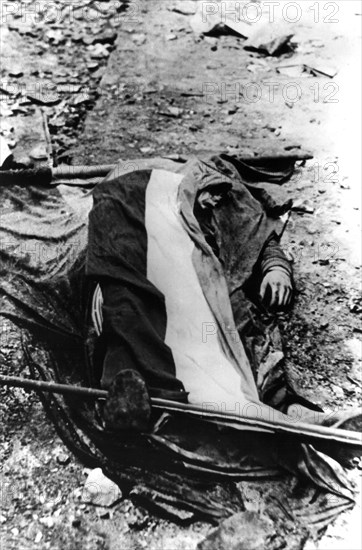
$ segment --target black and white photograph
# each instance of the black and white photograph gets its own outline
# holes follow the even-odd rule
[[[362,546],[362,309],[361,168],[362,0],[0,0],[0,550],[360,550]]]

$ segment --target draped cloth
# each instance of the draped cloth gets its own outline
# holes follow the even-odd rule
[[[56,187],[25,186],[0,187],[1,203],[0,251],[1,269],[0,315],[18,327],[24,358],[24,369],[29,369],[32,377],[65,383],[98,386],[100,380],[97,339],[90,318],[89,306],[95,284],[103,278],[121,288],[126,314],[140,313],[148,332],[125,330],[125,360],[144,365],[152,388],[180,395],[190,390],[189,399],[199,403],[200,384],[191,387],[185,346],[197,327],[202,338],[205,332],[217,360],[211,368],[223,368],[237,384],[223,388],[249,400],[258,399],[255,368],[250,369],[250,354],[245,354],[245,340],[234,337],[250,325],[253,314],[245,289],[268,236],[282,232],[278,216],[287,208],[275,203],[255,181],[282,181],[291,173],[291,168],[258,170],[224,157],[201,160],[194,159],[183,165],[166,160],[132,161],[132,170],[122,164],[93,190],[69,186],[70,181],[59,181]],[[354,504],[351,483],[337,462],[300,440],[292,437],[248,431],[243,433],[214,425],[201,419],[153,413],[153,430],[147,434],[115,438],[105,432],[95,402],[41,393],[41,399],[58,432],[70,449],[88,465],[100,466],[136,501],[183,521],[201,518],[216,522],[245,507],[244,480],[284,503],[284,508],[305,526],[323,527],[337,514]],[[218,211],[216,221],[220,231],[221,263],[213,254],[193,216],[193,207],[197,191],[204,186],[224,180],[232,183],[233,193]],[[200,328],[200,319],[187,319],[192,324],[177,324],[179,291],[197,283],[193,296],[201,300],[205,326]],[[92,227],[108,236],[109,251],[88,248],[88,216],[91,211]],[[182,257],[178,257],[179,246],[169,246],[170,257],[162,257],[167,236],[164,224],[173,224],[172,235],[183,248]],[[169,269],[177,289],[174,302],[169,301],[170,284],[156,268],[160,259]],[[204,375],[203,365],[210,362],[206,343],[193,349],[199,358],[200,376]],[[109,194],[109,211],[96,222],[97,201]],[[112,209],[118,208],[128,223],[117,228],[112,221]],[[179,310],[181,320],[190,310],[183,302]],[[99,254],[108,256],[109,262],[94,262]],[[296,485],[303,491],[303,499],[295,498]],[[183,345],[178,347],[182,326],[185,330]],[[225,398],[214,394],[210,400],[218,401]],[[108,266],[105,272],[97,271],[96,267]],[[166,197],[169,211],[159,197]],[[270,481],[280,476],[281,483]],[[84,275],[87,262],[88,278]]]

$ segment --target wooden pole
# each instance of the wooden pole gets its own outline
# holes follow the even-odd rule
[[[61,165],[55,168],[48,166],[17,170],[0,170],[0,185],[29,185],[34,184],[46,186],[50,186],[57,185],[57,179],[80,179],[103,178],[115,168],[118,164],[104,164],[106,165],[85,166],[81,165],[79,166]],[[244,161],[252,165],[262,162],[270,162],[279,160],[284,161],[305,161],[313,158],[312,154],[304,152],[292,153],[294,152],[282,152],[271,155],[269,154],[260,154],[259,156],[245,155],[238,156],[239,160]],[[91,185],[93,182],[87,183],[77,182],[77,186],[86,185]],[[182,160],[187,161],[186,156]]]
[[[256,428],[271,433],[277,433],[300,436],[310,439],[326,440],[349,445],[356,449],[362,450],[362,437],[360,433],[342,429],[298,422],[285,415],[286,421],[264,419],[258,415],[242,416],[222,411],[212,410],[196,405],[186,404],[158,398],[151,398],[152,407],[166,411],[186,414],[235,428],[242,425],[252,430]],[[107,398],[108,391],[92,388],[19,378],[19,377],[0,375],[0,385],[6,385],[10,387],[20,387],[26,389],[57,393],[64,395],[75,395],[86,398],[103,399]]]

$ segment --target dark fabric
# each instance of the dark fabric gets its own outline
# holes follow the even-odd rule
[[[105,360],[101,386],[108,388],[119,371],[125,369],[136,369],[144,376],[150,389],[150,394],[185,401],[186,397],[182,383],[176,379],[174,362],[171,351],[164,341],[167,323],[164,297],[147,279],[147,235],[145,227],[145,195],[151,172],[145,170],[133,172],[125,176],[110,176],[107,181],[97,186],[94,192],[94,205],[89,217],[89,226],[88,249],[86,264],[86,273],[88,277],[100,283],[104,301],[103,310],[103,335],[108,352]]]

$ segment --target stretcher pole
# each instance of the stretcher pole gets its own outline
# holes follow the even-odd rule
[[[152,407],[170,412],[183,413],[231,427],[238,428],[242,425],[252,430],[254,428],[271,433],[279,433],[300,436],[313,440],[317,439],[341,443],[362,451],[362,437],[360,433],[342,429],[298,422],[291,418],[289,422],[286,414],[286,421],[262,419],[257,415],[242,416],[222,411],[212,411],[200,406],[156,398],[151,398]],[[92,388],[41,381],[11,376],[0,375],[0,385],[6,385],[10,387],[16,387],[65,395],[72,395],[86,398],[107,399],[108,391]]]
[[[0,185],[12,185],[16,184],[23,185],[29,185],[34,184],[48,186],[58,185],[56,180],[67,179],[82,179],[103,178],[118,166],[115,164],[105,164],[103,165],[88,166],[80,165],[63,165],[53,168],[49,166],[41,166],[37,168],[28,168],[17,170],[0,170]],[[260,154],[259,156],[247,155],[238,156],[238,160],[245,162],[251,165],[276,161],[288,161],[292,162],[309,160],[313,158],[313,154],[306,152],[283,152],[281,153],[272,155],[268,154]],[[87,185],[92,185],[92,182],[77,182],[76,186]],[[181,157],[184,163],[187,159],[186,157]],[[134,162],[131,158],[127,163],[133,163]]]

